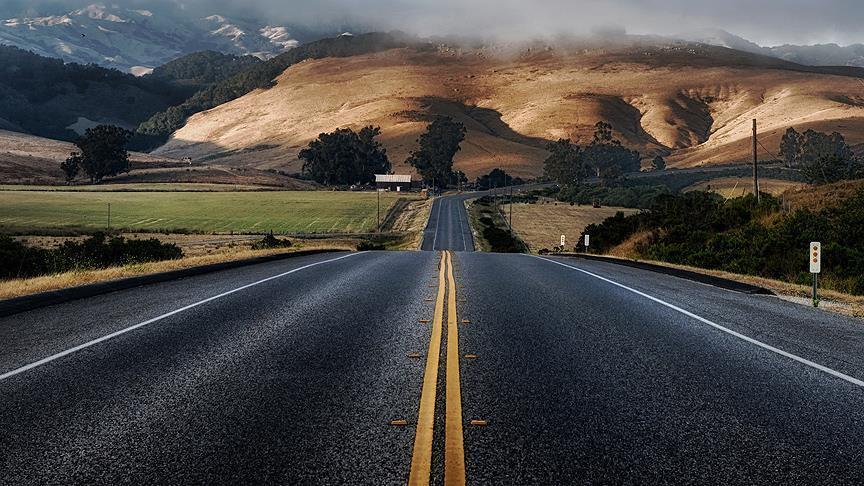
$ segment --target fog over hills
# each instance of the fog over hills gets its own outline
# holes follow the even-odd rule
[[[761,54],[807,65],[864,66],[864,45],[859,43],[860,8],[841,0],[822,2],[822,8],[796,1],[789,2],[767,1],[755,6],[734,1],[711,9],[708,15],[699,7],[700,2],[669,0],[642,3],[622,2],[613,5],[587,0],[574,1],[546,0],[529,5],[511,0],[460,2],[419,0],[407,3],[373,0],[359,4],[345,0],[302,2],[291,0],[251,0],[243,2],[216,0],[118,0],[100,3],[84,0],[4,0],[0,6],[0,44],[12,45],[43,55],[80,63],[93,63],[139,74],[186,54],[206,50],[268,58],[304,42],[349,31],[355,32],[402,30],[425,36],[473,36],[496,42],[515,42],[566,35],[592,35],[600,37],[628,33],[705,43]],[[579,22],[571,21],[578,12]]]

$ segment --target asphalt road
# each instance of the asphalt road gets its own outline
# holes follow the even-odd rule
[[[425,230],[421,247],[422,251],[433,251],[450,250],[460,252],[475,252],[475,246],[467,212],[465,208],[465,202],[471,199],[475,199],[492,193],[492,191],[476,191],[439,197],[434,202]],[[549,186],[549,184],[533,184],[513,187],[514,194],[520,192],[538,189]],[[498,194],[508,194],[509,188],[498,188]]]
[[[485,192],[463,194],[440,197],[434,201],[425,231],[421,249],[424,251],[441,250],[466,251],[471,252],[475,251],[473,236],[464,203],[466,200],[482,196]]]
[[[861,321],[763,296],[741,294],[669,276],[602,262],[453,251],[452,282],[443,280],[441,251],[315,255],[136,288],[0,318],[0,484],[405,484],[412,470],[424,471],[438,485],[460,456],[467,484],[859,484],[864,474],[864,330]],[[430,435],[428,469],[417,459],[419,422]],[[432,415],[424,417],[420,400],[431,393]],[[436,328],[440,353],[432,353]],[[457,430],[465,438],[454,445]]]

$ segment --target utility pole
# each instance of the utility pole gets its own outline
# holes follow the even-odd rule
[[[509,214],[509,223],[508,225],[512,234],[513,231],[512,225],[513,207],[514,203],[513,198],[513,193],[512,176],[509,182],[510,182],[510,192],[509,197],[510,201]]]
[[[377,199],[377,231],[380,235],[381,229],[380,206],[380,195],[381,191],[380,188],[376,187]]]
[[[107,231],[110,232],[111,226],[111,204],[107,202]]]
[[[754,189],[754,193],[758,204],[761,200],[760,189],[759,185],[758,172],[757,132],[757,120],[753,118],[752,150],[753,152],[753,169]]]

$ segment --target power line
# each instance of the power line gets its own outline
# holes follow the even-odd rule
[[[779,156],[778,154],[774,154],[769,151],[761,142],[757,137],[756,141],[757,140],[758,145],[762,147],[762,148],[770,157],[774,158],[778,158]]]

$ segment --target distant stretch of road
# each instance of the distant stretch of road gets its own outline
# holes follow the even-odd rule
[[[435,199],[425,231],[422,246],[423,251],[441,250],[448,249],[456,251],[464,251],[473,252],[475,249],[472,232],[467,213],[464,206],[466,200],[479,197],[486,193],[470,193],[442,197]]]
[[[864,330],[861,321],[763,296],[742,294],[647,271],[595,261],[460,251],[474,246],[460,238],[455,201],[439,200],[438,251],[339,253],[300,257],[131,289],[0,318],[0,484],[308,484],[654,484],[857,484],[864,475]]]
[[[427,225],[425,229],[421,249],[425,251],[436,251],[445,250],[473,252],[475,248],[472,231],[465,205],[466,201],[494,193],[490,191],[477,191],[464,193],[448,195],[437,198],[434,202]],[[514,193],[529,191],[549,186],[548,184],[513,186]],[[499,188],[498,191],[502,194],[509,194],[509,188]]]

